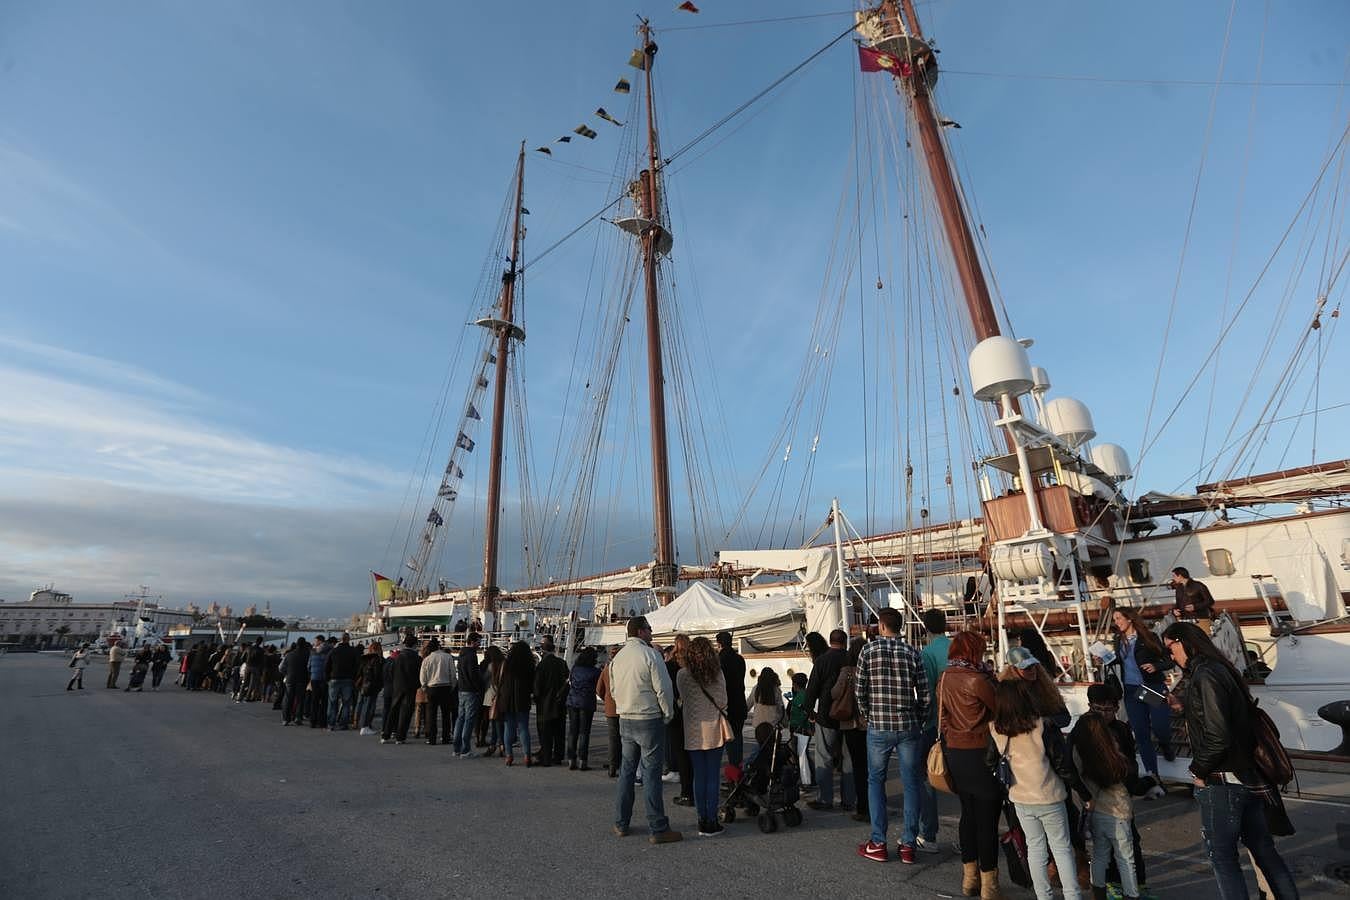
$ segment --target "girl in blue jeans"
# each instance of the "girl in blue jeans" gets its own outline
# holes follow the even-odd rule
[[[1038,900],[1053,900],[1054,896],[1047,870],[1049,856],[1053,854],[1058,870],[1066,876],[1061,878],[1064,900],[1081,900],[1074,872],[1076,867],[1065,803],[1070,786],[1086,801],[1090,796],[1077,773],[1062,733],[1052,724],[1038,716],[1025,681],[1014,679],[997,682],[995,690],[995,716],[990,726],[996,750],[1008,764],[999,768],[1011,771],[1008,793],[1026,837],[1028,865]]]

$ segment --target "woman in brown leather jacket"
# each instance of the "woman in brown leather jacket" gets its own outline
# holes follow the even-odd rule
[[[960,632],[953,637],[948,654],[948,667],[940,677],[937,691],[939,707],[939,734],[945,748],[947,766],[961,805],[959,832],[963,867],[962,894],[987,898],[1000,898],[997,867],[997,833],[1002,794],[986,760],[990,722],[993,718],[995,705],[994,680],[984,662],[985,640],[975,632]]]

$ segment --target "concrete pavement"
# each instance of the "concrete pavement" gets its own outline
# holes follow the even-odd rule
[[[106,690],[104,664],[89,667],[84,692],[65,693],[65,657],[12,653],[0,659],[0,897],[13,898],[254,896],[387,897],[601,895],[807,896],[833,885],[851,895],[959,896],[960,861],[950,849],[912,865],[870,863],[854,855],[868,828],[842,814],[805,811],[804,825],[766,836],[742,818],[715,839],[696,838],[694,810],[666,804],[673,826],[686,832],[684,843],[657,847],[647,844],[639,799],[633,837],[612,837],[614,783],[600,766],[587,773],[503,766],[501,760],[454,760],[448,747],[379,745],[378,738],[282,726],[269,704],[234,704],[213,693],[188,694],[168,681],[158,694]],[[1214,896],[1193,802],[1179,794],[1137,807],[1153,892],[1164,899]],[[1279,842],[1306,899],[1348,895],[1350,887],[1323,874],[1328,867],[1350,862],[1350,847],[1338,844],[1338,830],[1350,838],[1350,805],[1290,802],[1299,835]],[[942,796],[942,846],[955,839],[955,802]],[[899,778],[892,778],[892,840],[898,823]],[[592,764],[605,753],[602,719],[592,743]],[[1004,880],[1009,897],[1032,897]]]

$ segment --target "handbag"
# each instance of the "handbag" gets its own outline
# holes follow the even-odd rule
[[[702,684],[699,684],[699,688],[718,711],[719,715],[719,732],[723,745],[730,743],[735,739],[735,732],[730,723],[726,712],[724,708],[718,705],[711,695]]]
[[[1006,735],[1005,745],[999,755],[994,771],[995,777],[1006,788],[1010,788],[1016,784],[1016,778],[1008,754],[1011,737]]]
[[[940,701],[941,679],[939,679],[938,688],[939,695],[938,726],[938,739],[929,750],[926,762],[926,768],[928,783],[936,790],[951,794],[955,794],[955,789],[945,756],[945,737],[942,727],[941,705]]]
[[[1009,828],[1000,838],[999,842],[1004,854],[1007,871],[1010,880],[1021,887],[1030,888],[1033,884],[1027,860],[1026,838],[1020,824],[1011,824]],[[1005,802],[1005,813],[1011,821],[1015,819],[1010,813],[1011,805]]]
[[[1254,763],[1258,771],[1269,783],[1277,788],[1283,788],[1294,778],[1294,768],[1292,762],[1280,740],[1278,729],[1266,712],[1259,707],[1257,701],[1252,699],[1251,706],[1252,729],[1255,739],[1252,754]]]

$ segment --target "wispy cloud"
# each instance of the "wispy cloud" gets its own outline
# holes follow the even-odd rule
[[[200,393],[132,365],[31,342],[6,338],[0,345],[15,351],[16,365],[0,365],[0,442],[0,492],[31,490],[26,483],[36,475],[61,478],[74,476],[114,485],[195,497],[289,505],[341,506],[364,502],[400,487],[402,479],[387,469],[359,459],[273,443],[212,423],[212,401]]]

